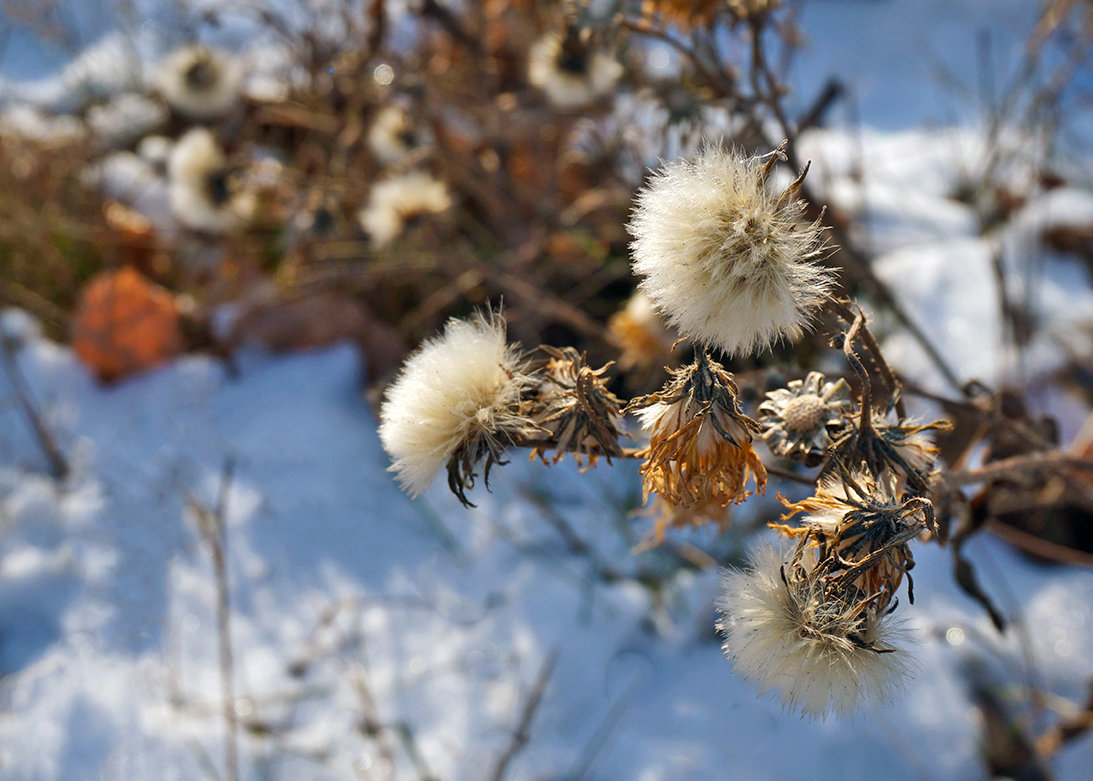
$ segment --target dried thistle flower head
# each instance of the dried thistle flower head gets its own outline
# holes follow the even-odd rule
[[[769,545],[752,553],[749,569],[726,571],[717,605],[721,614],[717,627],[724,635],[723,650],[737,673],[756,682],[763,692],[776,690],[784,706],[811,716],[848,715],[864,705],[889,701],[900,690],[910,672],[906,652],[893,652],[892,644],[900,640],[901,630],[887,611],[877,611],[855,599],[844,590],[833,588],[814,552],[798,544],[787,562]]]
[[[743,413],[737,398],[737,388],[730,373],[702,351],[694,363],[674,372],[661,392],[634,399],[626,410],[637,413],[650,437],[645,460],[640,469],[643,479],[643,501],[654,492],[676,507],[723,507],[730,503],[739,503],[752,493],[745,488],[749,479],[753,480],[757,491],[762,492],[766,484],[766,470],[751,445],[752,433],[758,431],[758,425]]]
[[[171,107],[184,116],[201,121],[217,119],[227,114],[239,101],[241,94],[242,72],[237,61],[227,53],[202,46],[187,46],[173,52],[164,59],[160,66],[156,81],[159,91]]]
[[[841,428],[846,414],[850,412],[852,406],[847,383],[841,377],[833,382],[826,381],[824,374],[810,371],[804,380],[791,380],[785,388],[767,392],[767,399],[758,406],[761,434],[774,454],[814,466],[822,461],[833,442],[830,432]]]
[[[886,415],[881,413],[873,416],[871,425],[862,428],[860,416],[847,418],[844,429],[836,435],[833,448],[838,461],[847,469],[867,472],[880,479],[887,473],[909,491],[919,494],[928,492],[930,477],[938,453],[931,431],[946,430],[952,426],[946,421],[934,421],[925,425],[908,419],[894,424],[888,423]]]
[[[832,272],[816,263],[825,248],[821,224],[804,220],[805,204],[796,196],[804,174],[782,192],[773,191],[768,182],[778,151],[764,159],[747,157],[737,151],[709,145],[694,159],[664,165],[640,192],[628,228],[632,236],[632,266],[642,289],[675,327],[702,344],[715,345],[731,355],[764,348],[779,340],[797,338],[834,283]]]
[[[661,365],[672,351],[674,339],[666,328],[647,295],[637,290],[628,300],[623,308],[611,316],[608,322],[608,329],[622,351],[618,361],[620,370],[647,369]]]
[[[469,320],[449,319],[442,335],[429,339],[411,355],[387,390],[380,412],[379,436],[393,463],[391,467],[405,491],[415,497],[426,489],[442,466],[447,465],[449,488],[468,506],[465,490],[474,486],[476,464],[485,459],[483,478],[488,482],[490,466],[503,462],[504,448],[536,429],[523,414],[524,396],[532,380],[526,373],[526,365],[517,347],[507,344],[505,324],[500,314],[480,314]]]
[[[612,457],[621,457],[619,421],[622,402],[604,385],[603,374],[612,364],[593,370],[587,363],[586,356],[570,346],[560,349],[545,345],[540,348],[550,357],[542,372],[538,393],[532,401],[534,408],[532,419],[551,439],[550,444],[535,448],[533,455],[543,456],[543,450],[552,449],[556,452],[551,462],[556,463],[568,452],[573,452],[580,465],[586,457],[591,467],[602,454],[610,462]]]
[[[868,473],[861,472],[851,475],[829,476],[821,482],[814,496],[797,503],[787,503],[787,518],[797,513],[807,513],[797,528],[775,524],[771,525],[786,536],[801,538],[817,546],[819,560],[827,566],[829,577],[842,578],[842,590],[852,589],[859,599],[868,602],[875,611],[885,611],[893,601],[905,575],[908,579],[908,598],[913,603],[913,588],[909,573],[915,564],[908,542],[924,531],[936,531],[932,504],[924,497],[904,495],[890,473],[876,479]]]
[[[239,168],[230,164],[211,132],[204,128],[194,128],[187,132],[172,148],[168,162],[168,198],[172,212],[180,223],[193,230],[214,234],[226,233],[242,227],[253,217],[256,206],[256,197],[254,191],[246,187]]]
[[[422,171],[415,170],[374,184],[368,205],[359,213],[358,218],[362,227],[368,234],[374,247],[379,248],[387,245],[402,233],[408,223],[419,216],[444,213],[451,205],[451,197],[445,183]]]
[[[622,73],[622,65],[613,57],[605,52],[591,47],[587,39],[575,25],[567,27],[564,35],[548,34],[537,41],[529,51],[528,80],[532,85],[542,90],[553,105],[564,110],[580,108],[610,94]]]

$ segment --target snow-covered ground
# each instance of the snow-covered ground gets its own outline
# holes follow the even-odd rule
[[[1033,566],[990,538],[976,540],[970,552],[1006,613],[1022,622],[1003,639],[954,585],[946,551],[919,546],[915,606],[904,610],[917,638],[918,673],[902,699],[853,721],[810,722],[787,713],[731,673],[712,630],[717,573],[678,571],[661,553],[631,554],[624,525],[637,488],[633,469],[601,466],[583,476],[570,467],[512,463],[495,477],[495,493],[476,492],[479,508],[464,512],[439,484],[417,503],[406,499],[390,481],[369,411],[359,395],[360,360],[348,346],[289,358],[250,357],[234,379],[209,359],[193,358],[106,391],[94,384],[67,350],[36,337],[25,317],[8,312],[3,329],[19,337],[19,364],[75,469],[61,484],[44,477],[35,442],[13,409],[4,413],[0,562],[0,664],[3,670],[0,763],[5,779],[200,778],[203,760],[218,763],[222,732],[214,576],[190,503],[217,504],[226,462],[233,462],[225,518],[243,767],[247,778],[347,778],[392,756],[403,775],[415,776],[412,757],[437,778],[483,778],[507,745],[546,660],[557,656],[523,750],[513,762],[512,778],[740,778],[838,777],[968,778],[980,776],[977,718],[966,691],[966,667],[978,665],[1007,685],[1031,679],[1055,693],[1077,698],[1093,665],[1093,572]],[[561,516],[597,553],[586,557],[567,551],[545,514]],[[1088,744],[1078,743],[1059,756],[1059,777],[1079,778],[1093,755]],[[385,749],[361,729],[369,718],[392,728]],[[610,576],[611,569],[658,582],[658,589]]]
[[[982,778],[981,725],[969,681],[991,686],[1036,730],[1054,721],[1048,712],[1085,698],[1093,665],[1093,571],[1033,564],[985,534],[967,546],[986,588],[1013,623],[1004,637],[954,584],[948,550],[916,546],[915,605],[900,608],[915,639],[916,675],[900,699],[850,720],[804,721],[732,674],[713,631],[717,572],[681,566],[677,548],[631,553],[649,523],[632,515],[641,493],[634,465],[599,466],[581,475],[569,461],[550,468],[515,457],[465,511],[440,483],[411,502],[394,486],[361,385],[363,357],[347,346],[288,357],[243,355],[236,375],[214,360],[194,356],[108,389],[92,381],[67,348],[43,339],[27,316],[9,310],[0,322],[43,420],[72,464],[71,476],[55,482],[11,389],[9,374],[0,371],[0,778],[18,780],[224,778],[216,573],[197,516],[223,504],[240,766],[245,779],[407,778],[489,778],[530,713],[525,743],[512,759],[508,777],[613,779]],[[1024,381],[1056,369],[1067,350],[1087,350],[1093,299],[1084,271],[1068,258],[1026,252],[1044,226],[1093,221],[1093,197],[1087,187],[1036,193],[1002,225],[982,236],[974,209],[952,196],[981,170],[974,151],[984,147],[983,117],[936,78],[940,65],[974,79],[976,30],[993,30],[993,56],[1012,65],[1031,21],[1027,2],[814,2],[800,19],[810,39],[794,71],[803,94],[834,72],[856,88],[865,127],[815,131],[801,141],[816,190],[860,227],[856,238],[880,256],[877,268],[964,380]],[[75,88],[115,89],[107,64],[157,52],[156,24],[125,38],[96,23],[83,58],[69,59],[20,39],[0,65],[7,97],[37,95],[41,106],[64,107]],[[995,296],[996,257],[1015,296],[1031,303],[1047,325],[1021,356],[1007,354]],[[898,366],[945,388],[913,341],[886,322],[886,347]],[[1057,754],[1051,771],[1060,779],[1088,778],[1093,742],[1087,736]],[[1018,182],[1038,146],[1010,138],[1004,176]],[[733,532],[717,545],[738,555],[765,536]],[[1029,685],[1048,694],[1039,713],[1027,705]],[[51,73],[27,70],[27,58],[40,57]],[[769,502],[750,511],[764,521],[775,509]],[[947,14],[940,28],[924,24],[931,12]],[[962,124],[924,129],[923,122],[941,119]],[[1064,439],[1082,421],[1063,418]]]

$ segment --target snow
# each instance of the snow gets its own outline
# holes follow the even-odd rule
[[[994,681],[1020,706],[1030,680],[1057,699],[1083,700],[1093,664],[1093,571],[1035,564],[988,536],[975,537],[966,551],[1015,629],[1003,637],[954,583],[947,549],[916,545],[916,605],[900,608],[915,638],[918,673],[900,700],[850,720],[804,721],[732,674],[713,631],[717,572],[681,568],[671,549],[632,553],[650,522],[632,517],[641,494],[634,464],[601,465],[582,475],[569,461],[550,468],[515,457],[465,511],[439,482],[415,502],[397,490],[360,389],[364,357],[347,345],[293,356],[242,355],[236,375],[209,358],[191,357],[107,389],[93,382],[66,347],[49,342],[25,314],[8,310],[0,321],[45,422],[73,466],[65,480],[52,480],[38,443],[0,371],[0,774],[12,781],[224,777],[216,579],[197,515],[226,491],[224,522],[241,769],[244,779],[385,777],[389,760],[400,777],[483,778],[506,750],[541,671],[557,655],[524,747],[512,761],[509,778],[663,779],[849,777],[964,779],[983,777],[979,717],[967,681]],[[813,184],[834,209],[852,215],[881,275],[963,378],[993,382],[1050,374],[1093,324],[1093,301],[1083,269],[1049,253],[1025,267],[1028,250],[1047,226],[1089,224],[1093,203],[1088,191],[1065,188],[1036,193],[1001,226],[981,237],[976,209],[954,195],[983,171],[984,118],[937,82],[939,69],[973,76],[976,29],[991,29],[994,57],[1012,63],[1030,19],[1029,3],[814,1],[800,19],[810,38],[794,73],[799,92],[809,96],[832,71],[852,82],[864,128],[816,130],[801,141]],[[79,56],[64,56],[20,35],[1,64],[6,128],[42,128],[42,116],[122,91],[160,56],[173,11],[144,2],[149,23],[135,38],[118,35],[97,16]],[[165,195],[149,161],[122,152],[100,165],[101,185],[155,215],[166,215]],[[997,263],[1012,294],[1029,303],[1043,324],[1037,341],[1018,356],[1007,354],[995,292]],[[943,383],[914,341],[885,320],[885,349],[899,369]],[[1000,141],[1009,156],[1002,177],[1018,182],[1042,146],[1016,132]],[[1086,738],[1057,753],[1052,769],[1058,779],[1087,778],[1093,747]],[[279,51],[260,43],[249,51],[254,67],[284,67]],[[133,100],[117,98],[104,123],[148,114]],[[751,544],[738,525],[719,545],[737,557]],[[573,552],[553,525],[561,519],[592,551]],[[777,511],[771,498],[744,509],[761,520]],[[1051,719],[1026,707],[1021,714],[1042,729]],[[1056,393],[1044,406],[1078,412]],[[63,115],[52,119],[60,132],[79,132]],[[712,533],[677,537],[713,546]],[[906,25],[940,14],[944,24]]]

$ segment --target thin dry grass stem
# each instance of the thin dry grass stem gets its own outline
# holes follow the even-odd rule
[[[211,508],[204,504],[187,488],[182,486],[188,508],[193,515],[203,540],[208,548],[214,572],[217,596],[218,653],[221,682],[221,709],[224,722],[224,760],[226,781],[237,781],[239,776],[238,737],[239,724],[236,708],[231,630],[231,612],[225,526],[228,499],[234,470],[234,461],[228,457],[223,467],[219,492],[215,505]]]
[[[18,366],[14,345],[6,334],[0,333],[0,359],[19,406],[35,434],[37,440],[49,463],[49,473],[55,479],[62,479],[69,474],[69,465],[48,428],[44,423],[40,412],[32,399],[30,390]]]
[[[494,768],[488,777],[492,781],[503,781],[507,773],[509,765],[519,754],[531,739],[530,728],[535,715],[541,703],[560,652],[554,648],[544,661],[537,676],[536,681],[529,693],[508,746],[495,763]]]

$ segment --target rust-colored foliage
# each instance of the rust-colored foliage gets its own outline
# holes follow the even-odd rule
[[[172,295],[128,265],[119,269],[100,273],[90,280],[81,293],[73,323],[73,346],[78,358],[102,380],[112,381],[163,363],[181,351],[182,341],[178,308]]]

